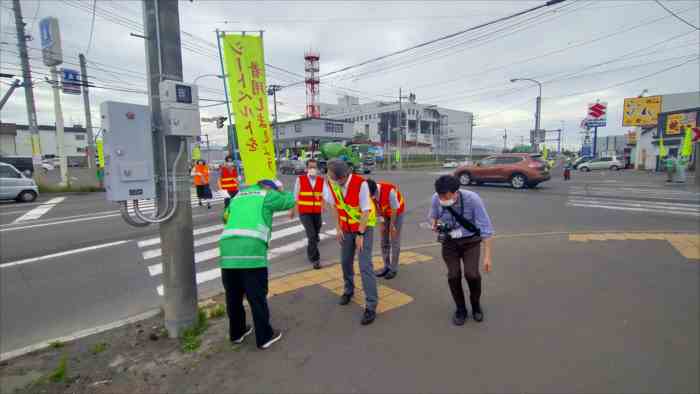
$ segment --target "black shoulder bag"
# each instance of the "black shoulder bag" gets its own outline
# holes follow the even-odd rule
[[[474,234],[473,236],[480,236],[481,234],[480,229],[474,224],[463,216],[464,208],[465,201],[463,196],[460,191],[461,207],[461,213],[457,213],[451,206],[445,207],[446,210],[452,214],[456,221],[463,227],[470,232]]]

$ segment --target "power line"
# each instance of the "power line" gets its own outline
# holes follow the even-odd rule
[[[696,30],[700,30],[700,28],[692,24],[686,20],[675,13],[664,5],[661,1],[657,0],[655,0],[655,2],[670,14],[679,20],[683,22]]]

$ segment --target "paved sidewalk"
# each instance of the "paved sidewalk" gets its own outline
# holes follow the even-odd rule
[[[284,330],[284,338],[267,351],[259,351],[251,338],[236,348],[226,343],[226,319],[213,319],[198,352],[183,354],[174,340],[148,340],[149,332],[157,328],[156,319],[85,339],[61,349],[50,350],[12,360],[0,370],[4,378],[42,374],[54,367],[63,353],[68,356],[68,383],[37,385],[23,392],[63,392],[67,393],[138,392],[198,393],[219,392],[382,392],[523,392],[580,393],[699,392],[700,304],[700,262],[689,254],[689,245],[697,245],[697,234],[685,236],[619,236],[593,237],[558,235],[504,238],[495,240],[494,271],[485,276],[483,300],[486,318],[482,324],[469,320],[463,328],[451,325],[453,308],[438,247],[419,248],[403,254],[399,276],[391,281],[381,280],[380,314],[372,326],[360,326],[362,295],[357,289],[355,303],[342,307],[338,305],[339,266],[296,274],[271,282],[271,311],[273,325]],[[108,343],[105,351],[92,355],[95,343]]]

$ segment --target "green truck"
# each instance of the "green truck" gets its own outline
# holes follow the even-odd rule
[[[327,170],[327,162],[331,160],[338,159],[344,160],[351,168],[356,173],[369,174],[374,164],[374,158],[370,151],[370,145],[366,144],[354,144],[345,146],[341,143],[325,143],[320,145],[320,151],[319,168],[325,173]]]

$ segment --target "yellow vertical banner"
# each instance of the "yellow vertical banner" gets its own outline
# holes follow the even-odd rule
[[[226,70],[229,94],[233,109],[236,126],[236,131],[245,177],[245,183],[249,185],[263,179],[276,179],[276,160],[274,150],[274,145],[269,118],[262,36],[227,34],[222,37],[225,70]]]
[[[100,168],[104,168],[105,163],[104,154],[103,140],[101,139],[96,139],[96,143],[98,158],[98,164]]]

